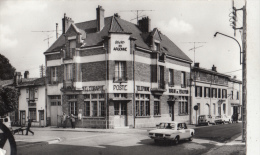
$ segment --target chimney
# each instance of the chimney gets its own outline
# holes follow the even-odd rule
[[[56,23],[56,39],[58,39],[58,23]]]
[[[236,79],[236,75],[235,74],[233,78]]]
[[[150,20],[148,16],[146,17],[145,17],[138,21],[138,25],[139,29],[143,32],[150,32],[151,30],[151,18]]]
[[[213,71],[217,72],[216,68],[213,64],[212,68],[212,72]]]
[[[120,18],[120,15],[117,13],[115,13],[114,16]]]
[[[66,17],[66,13],[65,12],[64,17],[62,20],[62,31],[64,35],[65,33],[68,29],[71,24],[75,22],[71,19],[72,18]]]
[[[25,79],[29,78],[29,71],[25,71],[24,73],[24,77]]]
[[[103,29],[104,25],[104,11],[106,11],[102,8],[103,7],[98,5],[98,8],[96,8],[96,19],[97,25],[96,23],[97,27],[97,32],[101,31]]]
[[[22,77],[21,72],[15,72],[14,77],[14,85],[17,86],[21,81],[21,75]]]
[[[201,63],[194,63],[194,67],[199,67],[199,64]]]

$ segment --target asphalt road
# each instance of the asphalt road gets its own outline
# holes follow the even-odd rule
[[[133,155],[131,154],[139,155],[143,155],[147,154],[152,155],[176,154],[185,155],[199,155],[204,154],[213,149],[217,146],[204,140],[205,141],[200,142],[199,138],[213,140],[221,142],[229,140],[238,133],[241,132],[241,124],[226,124],[224,125],[220,125],[204,127],[195,129],[196,138],[191,143],[187,140],[182,141],[177,145],[173,145],[166,143],[155,144],[153,140],[148,138],[146,131],[137,133],[125,134],[127,133],[111,133],[89,132],[57,131],[37,131],[36,134],[46,135],[50,135],[52,134],[59,137],[63,139],[61,142],[54,144],[43,144],[27,145],[23,143],[17,143],[18,147],[17,148],[18,155],[27,155],[34,154],[39,155],[43,154],[46,155],[50,154],[61,155],[75,155],[79,154],[102,155]]]

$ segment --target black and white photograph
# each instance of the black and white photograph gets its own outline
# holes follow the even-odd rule
[[[0,0],[0,155],[116,155],[255,155],[260,154],[260,106],[259,102],[260,84],[259,14],[260,1],[254,0],[128,0]]]

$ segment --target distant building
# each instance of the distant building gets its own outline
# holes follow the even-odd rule
[[[192,83],[191,91],[192,97],[192,106],[191,123],[196,125],[198,118],[199,115],[210,115],[215,116],[226,115],[230,120],[232,115],[231,112],[231,106],[229,102],[230,95],[228,91],[229,89],[229,82],[230,76],[217,72],[217,68],[213,65],[212,69],[207,69],[199,67],[199,63],[195,63],[195,64],[191,69],[192,75],[191,73]],[[198,107],[198,111],[194,110],[195,105],[199,106]],[[236,89],[237,91],[237,86]]]
[[[22,78],[18,85],[15,87],[19,88],[20,93],[19,100],[19,110],[18,108],[19,114],[19,123],[22,127],[27,125],[28,117],[27,119],[28,115],[33,120],[32,125],[33,126],[42,126],[42,127],[47,125],[46,118],[46,102],[45,100],[46,96],[45,89],[45,77],[41,78],[29,78],[29,73],[30,72],[26,71],[24,77],[26,78]]]
[[[124,20],[117,14],[110,17],[105,17],[105,11],[100,5],[96,10],[96,19],[79,23],[75,23],[72,19],[64,15],[62,22],[63,33],[45,53],[47,76],[47,106],[49,111],[47,115],[50,125],[58,125],[57,116],[63,113],[77,115],[76,127],[110,128],[123,127],[153,127],[161,121],[167,121],[172,120],[185,122],[189,122],[190,107],[190,91],[187,83],[190,78],[190,66],[192,62],[190,58],[186,55],[165,35],[160,32],[157,28],[151,29],[151,20],[147,17],[139,20],[138,25],[132,23]]]

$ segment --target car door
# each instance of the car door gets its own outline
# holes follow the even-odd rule
[[[190,129],[188,129],[186,123],[181,124],[183,125],[185,132],[185,138],[189,138],[190,136]]]
[[[186,136],[186,132],[183,126],[182,127],[182,123],[180,123],[177,125],[177,129],[179,132],[180,139],[185,139],[187,135]]]

